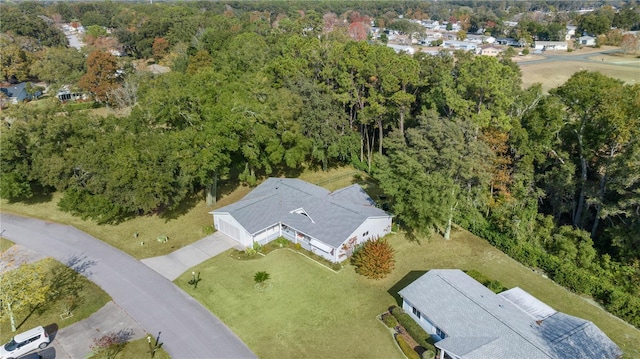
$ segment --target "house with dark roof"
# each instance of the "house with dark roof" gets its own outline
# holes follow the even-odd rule
[[[363,189],[356,184],[331,192],[323,188],[298,179],[278,178],[269,178],[236,203],[211,211],[215,228],[235,240],[244,248],[251,248],[254,243],[265,244],[279,237],[283,237],[333,262],[341,262],[351,255],[356,246],[368,240],[382,237],[391,231],[392,215],[376,207],[375,203]]]
[[[439,359],[505,359],[520,358],[524,359],[611,358],[620,358],[623,354],[619,347],[612,341],[592,322],[557,311],[518,287],[496,294],[459,269],[434,269],[426,273],[399,292],[403,302],[403,309],[436,340],[435,346],[440,349]]]
[[[37,98],[42,95],[42,91],[38,90],[34,91],[33,93],[29,93],[26,82],[22,82],[22,83],[0,86],[0,92],[2,92],[4,96],[3,103],[9,103],[16,104],[23,101],[30,100]]]

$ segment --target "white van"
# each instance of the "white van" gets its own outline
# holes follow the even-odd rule
[[[50,342],[49,336],[42,326],[39,326],[14,336],[14,338],[0,348],[0,359],[14,359],[36,349],[43,349],[47,347]]]

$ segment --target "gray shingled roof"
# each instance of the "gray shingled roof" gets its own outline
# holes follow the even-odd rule
[[[269,178],[236,203],[217,209],[212,213],[230,213],[250,234],[255,234],[277,223],[283,223],[325,243],[336,248],[341,245],[368,217],[390,217],[388,213],[376,207],[374,202],[359,185],[353,185],[336,191],[332,193],[321,187],[297,179],[275,178]],[[291,212],[297,209],[303,209],[307,216]]]
[[[539,322],[523,310],[501,296],[494,293],[460,270],[439,270],[430,271],[399,292],[401,296],[420,310],[423,315],[447,334],[447,338],[437,343],[437,346],[465,359],[551,358],[555,359],[576,358],[618,358],[623,353],[605,334],[589,321],[558,312]]]

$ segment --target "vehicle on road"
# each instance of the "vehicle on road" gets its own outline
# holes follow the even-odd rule
[[[36,349],[43,349],[47,347],[50,342],[49,336],[42,326],[39,326],[14,336],[9,342],[0,347],[0,359],[15,359]]]

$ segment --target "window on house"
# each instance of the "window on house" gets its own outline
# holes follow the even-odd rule
[[[419,310],[418,310],[414,307],[412,307],[412,311],[415,316],[419,319],[421,318],[421,314]]]

